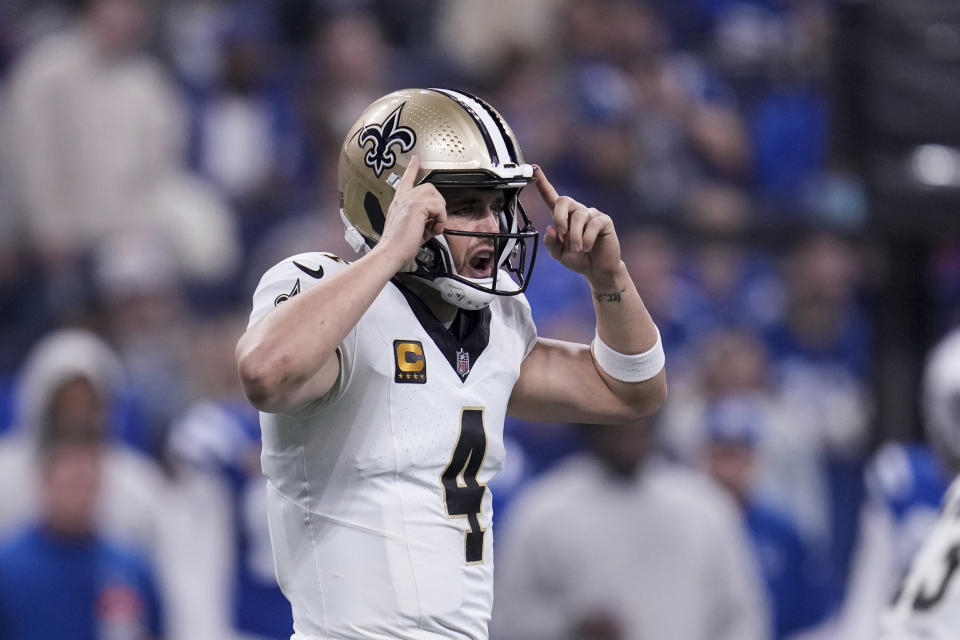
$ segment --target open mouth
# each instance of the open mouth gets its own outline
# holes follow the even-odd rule
[[[474,254],[468,262],[465,276],[472,278],[486,278],[492,276],[493,256],[492,251],[488,250],[482,250]]]

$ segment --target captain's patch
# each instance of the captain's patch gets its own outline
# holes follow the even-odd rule
[[[395,382],[421,384],[425,383],[427,378],[426,363],[422,345],[420,341],[404,340],[394,340],[395,369]]]

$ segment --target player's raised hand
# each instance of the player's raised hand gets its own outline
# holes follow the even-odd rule
[[[420,165],[419,157],[413,156],[396,187],[396,192],[387,212],[384,227],[379,245],[393,249],[404,264],[412,261],[422,243],[444,231],[447,217],[445,200],[433,184],[427,183],[415,186],[416,178]]]
[[[587,207],[567,196],[560,196],[548,180],[541,167],[535,166],[535,174],[538,191],[546,204],[552,211],[554,225],[547,228],[543,239],[551,255],[566,267],[589,278],[593,275],[599,276],[614,272],[619,268],[621,259],[620,247],[613,222],[610,217],[594,208]]]

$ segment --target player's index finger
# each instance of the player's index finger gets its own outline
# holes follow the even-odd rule
[[[559,196],[555,189],[547,179],[543,170],[539,165],[535,165],[536,179],[537,188],[546,204],[552,209],[555,207]]]
[[[397,182],[396,189],[397,192],[405,192],[411,190],[415,183],[420,164],[418,156],[414,155],[408,164],[399,182]]]

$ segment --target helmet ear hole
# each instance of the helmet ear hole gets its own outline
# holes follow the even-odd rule
[[[373,193],[368,191],[364,197],[364,208],[372,227],[377,234],[382,234],[385,222],[385,215],[378,199]]]

